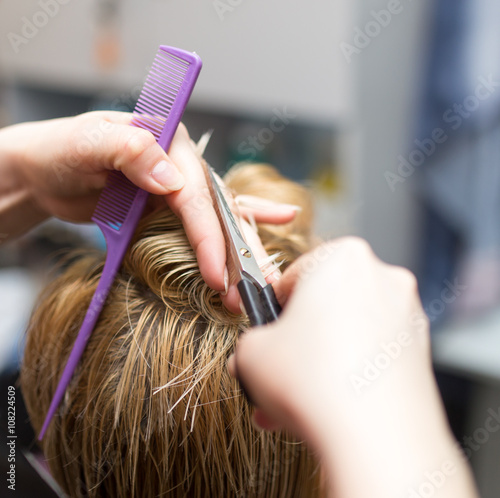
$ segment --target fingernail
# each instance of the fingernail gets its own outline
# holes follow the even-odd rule
[[[171,191],[176,191],[180,189],[184,186],[185,182],[184,178],[175,166],[165,160],[161,160],[153,169],[151,172],[151,175],[154,180],[163,187]]]
[[[278,302],[283,308],[286,303],[286,299],[285,295],[280,292],[275,290],[275,295]]]
[[[254,209],[265,210],[271,210],[275,211],[277,209],[292,210],[296,212],[301,212],[303,207],[296,205],[284,203],[280,203],[273,201],[267,199],[254,197],[254,196],[241,195],[236,197],[236,203],[240,206]]]
[[[227,267],[225,267],[224,272],[224,284],[225,290],[220,292],[220,293],[222,296],[226,296],[228,292],[229,284],[229,277]]]
[[[279,206],[283,206],[285,208],[290,209],[298,213],[302,212],[303,208],[301,206],[290,204],[279,204]]]
[[[241,312],[245,315],[246,315],[246,311],[242,301],[240,299],[239,305]]]
[[[255,412],[251,417],[251,424],[256,431],[258,432],[262,432],[265,430],[264,428],[260,426],[255,417]]]
[[[235,355],[234,353],[230,355],[227,361],[227,367],[229,372],[232,377],[235,377],[236,370],[235,361]]]

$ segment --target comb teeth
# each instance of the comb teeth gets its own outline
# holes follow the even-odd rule
[[[48,426],[53,418],[71,380],[99,316],[147,201],[148,193],[132,184],[121,172],[113,171],[108,175],[107,184],[100,196],[92,218],[99,226],[106,240],[107,248],[106,260],[101,277],[56,389],[39,435],[39,441],[43,438]],[[159,145],[167,152],[195,84],[202,65],[201,59],[195,54],[172,47],[160,46],[149,76],[139,98],[132,124],[138,127],[151,131]]]
[[[108,176],[107,183],[100,196],[92,218],[94,222],[101,222],[113,229],[119,231],[124,223],[139,189],[128,180],[121,172],[113,171]]]
[[[134,111],[134,117],[131,124],[150,131],[158,142],[173,105],[181,89],[184,80],[190,66],[189,62],[178,57],[172,53],[160,48],[157,54],[143,88]]]

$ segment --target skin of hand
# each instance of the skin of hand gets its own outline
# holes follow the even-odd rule
[[[1,171],[7,179],[1,192],[0,207],[4,223],[0,223],[0,231],[18,235],[35,224],[51,216],[74,222],[89,221],[109,171],[121,170],[133,183],[154,195],[149,202],[150,206],[165,201],[181,219],[191,244],[196,253],[202,275],[209,286],[225,295],[224,303],[233,312],[240,313],[239,296],[234,285],[228,286],[224,238],[213,204],[199,157],[184,125],[180,123],[167,155],[159,146],[151,133],[130,125],[133,114],[113,111],[95,111],[73,117],[19,124],[0,130]],[[251,213],[257,222],[284,223],[293,220],[296,212],[288,206],[276,205],[276,209],[261,212],[257,209]]]
[[[277,322],[251,331],[242,337],[228,366],[231,373],[240,379],[256,406],[254,419],[260,427],[269,429],[286,428],[309,443],[318,453],[323,463],[331,496],[355,498],[419,497],[434,487],[432,496],[442,498],[477,498],[470,471],[450,432],[432,372],[428,321],[424,314],[418,297],[416,279],[407,269],[388,265],[377,259],[366,242],[355,238],[346,238],[322,245],[297,260],[274,285],[276,293],[285,309]]]

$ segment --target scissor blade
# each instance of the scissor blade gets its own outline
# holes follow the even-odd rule
[[[245,244],[244,239],[235,220],[231,210],[224,196],[212,169],[209,165],[208,170],[216,198],[216,201],[220,209],[220,214],[223,219],[224,225],[228,224],[226,231],[231,239],[236,241],[236,242]]]
[[[263,288],[267,283],[260,269],[250,248],[244,239],[234,217],[211,167],[207,164],[207,169],[210,182],[211,181],[214,197],[219,209],[220,216],[222,221],[222,228],[229,246],[229,252],[235,266],[243,277],[245,275]]]

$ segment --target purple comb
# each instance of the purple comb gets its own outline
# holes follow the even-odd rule
[[[54,395],[38,439],[42,439],[55,413],[71,379],[97,321],[103,306],[146,203],[148,193],[132,184],[121,172],[113,171],[108,176],[107,183],[100,196],[92,218],[101,230],[106,240],[107,254],[103,272]],[[201,60],[196,54],[166,46],[160,46],[135,108],[132,125],[150,131],[154,136],[158,144],[167,152],[198,77],[202,64]]]

